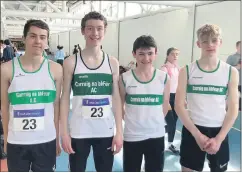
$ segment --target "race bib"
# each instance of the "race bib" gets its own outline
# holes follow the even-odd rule
[[[14,131],[39,131],[44,130],[44,109],[34,109],[30,110],[14,110],[13,115],[14,115],[13,122],[13,127]]]
[[[111,115],[111,108],[108,97],[103,99],[83,99],[82,102],[82,116],[86,119],[102,119],[106,118]]]

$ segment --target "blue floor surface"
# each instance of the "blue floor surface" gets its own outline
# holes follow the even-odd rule
[[[229,134],[230,156],[230,160],[227,171],[241,171],[240,165],[241,161],[241,134],[240,127],[241,121],[240,116],[242,115],[239,115],[234,126],[235,128],[230,130]],[[180,171],[181,167],[179,161],[179,156],[174,155],[166,149],[165,154],[165,160],[164,171]],[[62,152],[61,156],[57,158],[57,166],[56,171],[61,172],[69,171],[68,166],[68,156],[66,153]],[[121,172],[123,171],[122,166],[123,165],[122,160],[122,151],[116,155],[115,156],[114,161],[113,172]],[[177,126],[177,131],[175,137],[174,143],[176,147],[180,148],[181,131],[182,127],[181,123],[178,119]],[[87,166],[86,171],[88,172],[92,172],[96,171],[95,168],[92,151],[91,151],[87,162]],[[203,171],[209,171],[209,167],[208,166],[207,161],[205,162]],[[167,145],[167,135],[166,137],[166,147]]]

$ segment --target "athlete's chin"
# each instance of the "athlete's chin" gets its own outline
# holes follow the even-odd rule
[[[32,52],[32,55],[35,56],[42,56],[43,54],[44,53],[40,51],[38,52]]]
[[[148,62],[146,63],[142,63],[141,62],[142,66],[147,67],[148,66],[152,66],[152,62]]]
[[[212,57],[210,58],[215,57],[218,55],[215,53],[208,53],[207,52],[206,57]]]
[[[99,42],[90,42],[89,45],[91,47],[100,47],[101,45],[101,43]]]

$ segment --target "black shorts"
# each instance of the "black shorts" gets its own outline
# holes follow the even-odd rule
[[[46,143],[27,145],[13,144],[7,143],[7,155],[8,153],[7,159],[8,171],[11,172],[29,172],[30,170],[34,172],[54,172],[56,167],[56,140],[54,140]]]
[[[86,168],[87,159],[89,155],[91,147],[92,145],[95,167],[97,172],[112,172],[114,157],[112,150],[111,151],[113,137],[108,137],[106,138],[94,138],[78,139],[72,138],[71,140],[71,144],[73,149],[75,153],[69,155],[69,163],[70,171],[73,172],[85,172]]]
[[[162,138],[154,138],[141,141],[134,142],[130,142],[124,141],[123,152],[123,168],[124,172],[139,172],[141,171],[141,167],[143,155],[144,155],[145,161],[145,171],[148,172],[161,172],[163,171],[164,163],[164,137],[160,137]]]
[[[227,169],[228,163],[230,158],[229,157],[229,144],[228,137],[227,135],[225,139],[222,143],[218,152],[214,155],[210,155],[200,149],[195,139],[189,131],[183,126],[182,132],[182,136],[180,150],[180,164],[184,167],[197,171],[202,171],[204,166],[205,158],[206,154],[208,160],[211,171],[222,172],[226,171]],[[200,132],[210,138],[215,137],[219,132],[221,128],[214,128],[198,126],[196,125]]]
[[[62,66],[63,64],[63,60],[62,59],[58,59],[57,62],[58,63]]]

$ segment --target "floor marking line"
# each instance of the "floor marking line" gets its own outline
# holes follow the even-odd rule
[[[237,131],[241,132],[241,130],[237,128],[233,127],[231,128]]]

